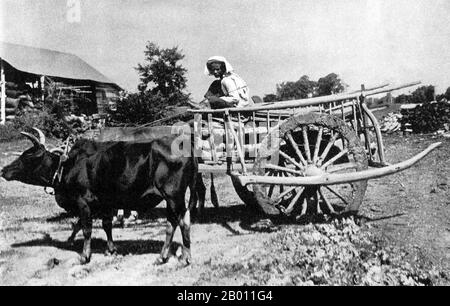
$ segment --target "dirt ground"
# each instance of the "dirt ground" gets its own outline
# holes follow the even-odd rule
[[[310,224],[276,223],[272,226],[254,226],[256,218],[238,198],[228,177],[224,176],[215,179],[221,207],[216,210],[210,205],[208,192],[206,215],[202,222],[193,224],[191,232],[193,264],[185,268],[178,267],[175,255],[167,264],[160,266],[153,265],[163,244],[165,221],[163,205],[154,210],[137,224],[112,230],[119,254],[105,257],[105,235],[98,221],[94,223],[92,261],[83,267],[78,264],[78,253],[82,247],[82,234],[78,236],[73,248],[64,241],[70,236],[72,218],[67,218],[63,210],[58,207],[52,196],[45,193],[43,189],[16,182],[0,181],[0,285],[265,285],[330,285],[334,284],[353,285],[450,285],[450,181],[450,139],[428,135],[402,136],[398,134],[385,136],[387,159],[392,163],[404,160],[420,151],[433,142],[442,141],[443,145],[416,166],[403,172],[383,178],[371,180],[360,213],[363,217],[355,222],[351,219]],[[16,143],[0,144],[0,168],[16,158],[10,153],[20,151],[29,145],[25,140]],[[174,240],[181,242],[181,236],[178,229]],[[177,254],[179,244],[174,243],[173,254]]]

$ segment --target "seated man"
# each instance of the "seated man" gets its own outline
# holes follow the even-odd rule
[[[233,72],[233,68],[224,57],[219,56],[215,56],[208,59],[205,68],[205,75],[211,75],[217,78],[210,86],[208,90],[204,96],[209,105],[208,106],[213,109],[236,107],[244,107],[253,105],[253,103],[249,96],[249,90],[247,84],[240,76]]]

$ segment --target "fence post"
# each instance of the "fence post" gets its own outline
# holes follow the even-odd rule
[[[0,67],[1,65],[0,72],[1,76],[0,80],[1,88],[1,94],[0,113],[0,124],[4,125],[6,122],[6,87],[5,74],[3,61],[0,57]]]
[[[39,86],[40,90],[41,98],[42,102],[44,102],[45,94],[45,77],[43,74],[40,78],[40,84],[39,82],[40,88]]]

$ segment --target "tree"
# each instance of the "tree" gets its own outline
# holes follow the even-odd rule
[[[278,101],[278,98],[276,94],[267,94],[263,97],[263,101],[266,102],[273,102]]]
[[[448,87],[444,95],[447,100],[450,100],[450,87]]]
[[[405,104],[409,103],[409,100],[410,96],[408,95],[402,94],[398,96],[395,99],[395,103],[401,104]]]
[[[185,75],[187,71],[179,62],[185,57],[177,47],[162,49],[154,43],[148,42],[144,52],[146,61],[135,68],[139,72],[141,82],[138,86],[138,92],[125,95],[117,104],[117,110],[111,114],[112,118],[112,122],[118,123],[135,124],[143,124],[164,118],[173,107],[178,105],[182,105],[190,99],[188,94],[184,92],[187,81]]]
[[[277,84],[276,94],[279,100],[285,100],[302,99],[306,98],[314,93],[317,83],[310,80],[308,76],[304,75],[298,81],[292,82],[284,82],[280,84]]]
[[[158,94],[155,95],[148,91],[146,92],[129,93],[117,102],[117,110],[111,113],[112,116],[111,121],[115,123],[136,124],[145,124],[164,117],[167,111],[167,109],[164,104],[164,99]]]
[[[266,94],[264,97],[264,102],[284,101],[285,100],[302,99],[307,98],[315,93],[317,86],[317,82],[311,81],[307,75],[303,75],[299,80],[292,82],[294,81],[283,82],[276,85],[276,94]]]
[[[336,73],[331,73],[326,76],[319,79],[317,83],[318,88],[317,91],[317,95],[320,96],[335,94],[339,93],[344,91],[347,86],[339,77]]]
[[[434,87],[433,85],[430,85],[426,86],[422,86],[416,89],[411,95],[411,99],[410,99],[412,103],[423,103],[430,102],[434,100]]]
[[[150,93],[154,95],[159,95],[164,101],[166,105],[181,105],[189,99],[189,94],[184,93],[183,91],[186,87],[187,80],[185,76],[187,71],[179,62],[185,57],[177,47],[163,49],[154,43],[149,41],[144,52],[145,56],[145,63],[139,64],[136,68],[140,76],[141,84],[139,84],[139,91],[146,94]]]
[[[290,81],[281,83],[276,85],[276,94],[267,94],[263,97],[265,102],[281,101],[285,100],[302,99],[319,96],[334,94],[342,92],[347,86],[339,77],[336,73],[331,73],[317,81],[310,80],[310,79],[307,75],[303,75],[298,81]]]

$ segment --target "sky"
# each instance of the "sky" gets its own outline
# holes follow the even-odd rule
[[[237,72],[248,84],[252,95],[262,95],[275,92],[276,84],[286,81],[296,81],[304,74],[315,80],[332,72],[338,74],[351,89],[358,89],[362,83],[368,87],[387,82],[398,84],[419,80],[425,85],[436,85],[436,93],[443,93],[450,84],[450,0],[241,0],[216,1],[212,0],[41,0],[0,0],[0,41],[56,50],[77,55],[115,82],[130,91],[135,91],[139,82],[139,77],[134,67],[143,62],[145,45],[149,41],[154,42],[163,48],[179,47],[185,55],[182,65],[187,68],[188,90],[194,100],[200,100],[213,79],[203,74],[204,64],[209,57],[215,55],[225,56]]]

